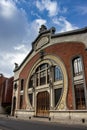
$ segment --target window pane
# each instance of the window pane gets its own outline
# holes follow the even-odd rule
[[[20,95],[20,109],[22,109],[23,101],[23,95]]]
[[[46,84],[46,71],[42,71],[40,74],[40,85],[42,85]]]
[[[47,72],[47,83],[49,83],[50,71],[50,69],[48,69]]]
[[[36,70],[36,86],[47,84],[49,80],[48,67],[49,66],[46,62],[46,64],[41,64]]]
[[[60,98],[62,90],[62,88],[58,88],[60,89],[56,89],[54,90],[55,98],[55,106],[56,106]]]
[[[32,88],[33,87],[34,77],[35,76],[32,76],[30,77],[29,86],[27,87]]]
[[[21,90],[23,90],[24,84],[24,79],[22,79],[21,82]]]
[[[74,59],[73,62],[73,73],[74,75],[78,75],[82,73],[83,69],[82,71],[82,63],[81,58],[78,57]]]
[[[85,97],[84,88],[83,84],[79,84],[81,85],[77,85],[73,86],[75,87],[75,97],[76,105],[76,109],[85,109],[86,108]]]
[[[29,94],[28,97],[29,95],[29,100],[31,105],[32,105],[33,99],[33,94]]]
[[[56,66],[54,69],[54,81],[61,80],[62,80],[62,75],[60,67]]]

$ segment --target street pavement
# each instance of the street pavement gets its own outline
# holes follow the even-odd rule
[[[0,130],[87,130],[87,125],[83,124],[71,124],[67,123],[55,122],[49,121],[48,119],[38,118],[30,119],[26,120],[13,117],[9,116],[8,118],[6,115],[2,116],[4,115],[0,115]]]

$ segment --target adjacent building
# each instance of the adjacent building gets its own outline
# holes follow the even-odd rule
[[[42,25],[39,31],[39,33],[37,37],[32,44],[32,49],[25,59],[23,61],[19,67],[18,64],[15,64],[14,75],[14,82],[12,102],[13,102],[12,109],[12,114],[18,116],[27,117],[25,118],[34,117],[48,117],[52,119],[67,119],[78,120],[87,119],[87,28],[79,29],[71,31],[56,34],[55,32],[55,28],[53,26],[51,29],[47,29],[47,27],[43,25]]]
[[[12,99],[13,85],[13,80],[14,78],[13,77],[9,78],[4,77],[3,74],[0,74],[0,113],[6,113],[6,107],[11,107]]]

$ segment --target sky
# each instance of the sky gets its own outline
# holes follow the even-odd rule
[[[32,43],[38,35],[39,29],[42,24],[46,25],[49,30],[51,27],[55,27],[56,29],[56,33],[59,33],[68,31],[82,28],[87,27],[87,0],[0,0],[0,73],[1,73],[6,77],[10,77],[14,75],[13,71],[15,66],[14,67],[14,63],[18,63],[20,65],[21,63],[30,51],[31,49],[31,45]]]

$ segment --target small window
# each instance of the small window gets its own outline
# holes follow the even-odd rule
[[[62,90],[62,88],[58,88],[60,89],[55,89],[54,92],[55,98],[55,102],[54,100],[55,106],[56,106],[60,98]]]
[[[34,78],[33,74],[30,78],[29,85],[28,87],[31,88],[33,88]]]
[[[76,76],[82,74],[83,69],[82,68],[82,61],[80,57],[76,57],[73,61],[72,65],[73,63],[73,75]]]
[[[22,109],[23,103],[23,95],[20,95],[20,109]]]
[[[33,94],[32,93],[27,96],[29,96],[29,100],[32,107],[33,98]]]
[[[24,88],[24,79],[22,79],[21,82],[21,92]]]
[[[14,89],[17,90],[17,83],[14,84]]]
[[[54,81],[62,80],[62,75],[61,70],[59,66],[55,66],[54,69]]]

